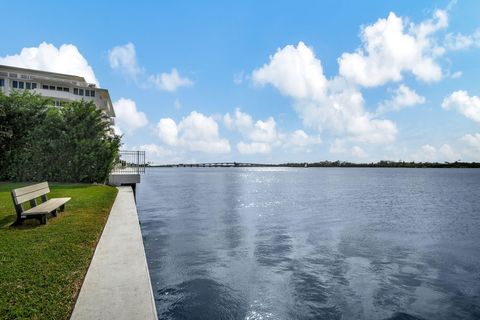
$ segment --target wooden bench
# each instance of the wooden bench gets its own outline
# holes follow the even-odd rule
[[[11,194],[15,207],[17,215],[16,225],[22,224],[25,219],[34,218],[39,220],[41,224],[47,224],[47,215],[51,213],[55,217],[57,214],[57,210],[63,213],[66,203],[72,198],[54,198],[49,200],[47,195],[50,191],[47,181],[37,184],[12,190]],[[29,201],[31,209],[24,210],[23,204]],[[38,204],[36,199],[40,197],[42,202]]]

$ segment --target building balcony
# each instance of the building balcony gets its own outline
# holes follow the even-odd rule
[[[38,88],[31,91],[38,93],[43,96],[48,97],[55,99],[57,99],[71,101],[79,100],[83,98],[86,101],[92,101],[96,102],[96,101],[95,97],[91,97],[83,96],[76,95],[71,92],[60,91],[54,90],[50,90]]]

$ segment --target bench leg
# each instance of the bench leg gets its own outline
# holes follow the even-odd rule
[[[44,215],[40,217],[40,224],[47,224],[47,215]]]
[[[60,212],[64,212],[65,210],[65,204],[64,204],[60,206],[59,210]]]
[[[56,209],[52,211],[51,214],[55,217],[57,217],[57,209]]]
[[[23,224],[23,221],[26,220],[19,217],[17,217],[16,221],[11,225],[14,226],[19,226]]]

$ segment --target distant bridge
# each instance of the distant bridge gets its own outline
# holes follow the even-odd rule
[[[277,165],[271,164],[247,163],[237,162],[213,162],[211,163],[199,163],[181,164],[177,164],[171,166],[173,167],[272,167]]]

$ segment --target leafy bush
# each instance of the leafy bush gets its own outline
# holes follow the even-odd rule
[[[0,94],[0,180],[21,181],[38,181],[87,182],[104,182],[107,178],[115,160],[118,156],[120,144],[120,137],[112,133],[110,126],[109,119],[102,111],[98,110],[93,102],[79,101],[72,102],[60,107],[54,107],[50,100],[26,91],[22,93],[13,93],[9,96]]]

